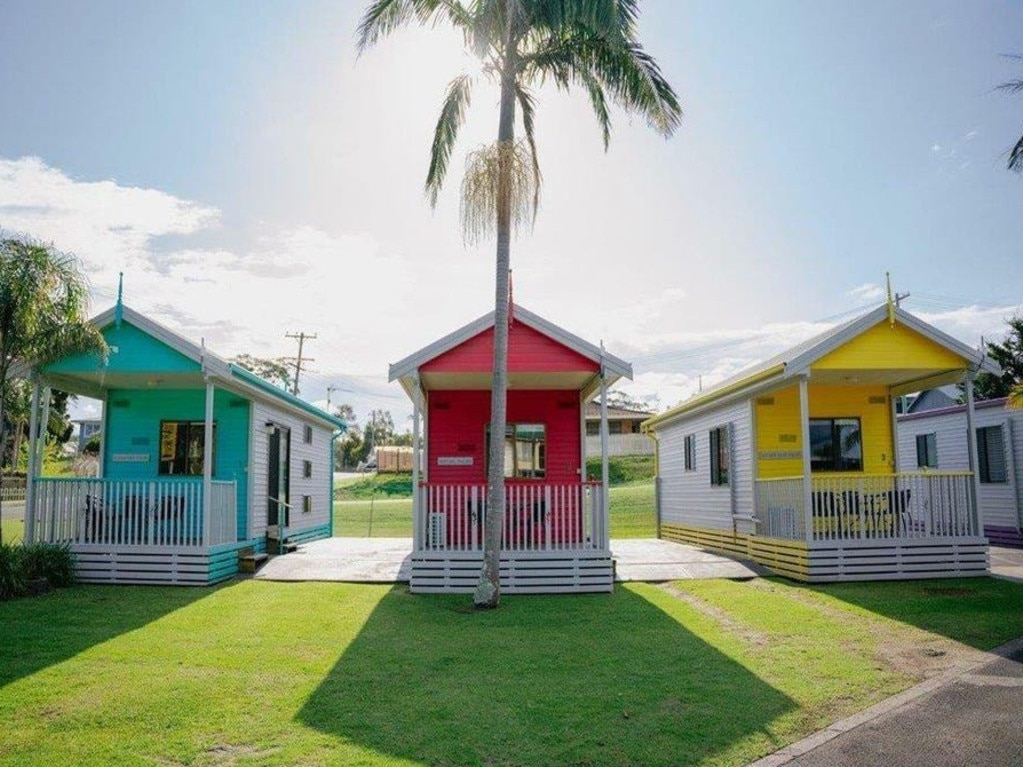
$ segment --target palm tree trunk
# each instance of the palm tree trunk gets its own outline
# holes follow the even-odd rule
[[[505,151],[514,142],[515,90],[515,46],[509,35],[502,79],[498,141],[500,160],[496,217],[497,221],[494,345],[493,352],[491,414],[483,563],[474,598],[476,608],[497,608],[500,596],[500,566],[501,542],[505,512],[504,454],[505,450],[509,300],[508,286],[510,261],[511,212],[510,171],[511,152]]]

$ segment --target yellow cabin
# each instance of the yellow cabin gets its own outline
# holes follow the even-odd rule
[[[976,351],[903,310],[882,306],[788,351],[644,423],[643,428],[657,442],[657,508],[659,537],[741,554],[790,577],[810,581],[906,578],[981,575],[988,571],[987,542],[977,515],[975,472],[902,471],[897,462],[894,401],[900,395],[961,381],[966,383],[970,466],[977,466],[972,424],[972,379],[982,369],[998,371]]]

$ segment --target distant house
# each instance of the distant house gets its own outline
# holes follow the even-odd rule
[[[78,445],[78,453],[83,452],[84,447],[94,435],[101,433],[102,427],[102,419],[78,419],[73,422],[79,426],[77,443]]]
[[[963,381],[969,391],[977,371],[997,372],[997,368],[974,350],[899,308],[882,306],[787,351],[647,421],[643,426],[657,438],[657,511],[660,537],[739,553],[793,578],[815,582],[824,581],[984,575],[988,569],[988,552],[975,501],[975,477],[967,464],[954,470],[921,470],[896,457],[895,399],[907,393]],[[976,449],[966,427],[949,436],[963,456]]]
[[[239,571],[239,551],[256,551],[332,535],[333,440],[345,427],[343,422],[216,355],[141,314],[119,304],[92,320],[110,347],[110,356],[74,355],[33,370],[33,410],[25,525],[26,541],[66,543],[76,556],[78,578],[85,582],[203,584],[218,582]],[[38,424],[45,423],[49,386],[104,401],[98,478],[48,478],[40,475]]]
[[[993,544],[1023,548],[1023,410],[1007,409],[1005,397],[976,403],[974,423],[978,455],[978,504],[985,534]],[[953,406],[902,415],[898,419],[898,462],[902,469],[943,472],[969,472],[970,462],[965,436],[967,429],[967,410],[966,405]]]
[[[608,444],[608,454],[612,456],[654,454],[654,442],[641,431],[641,424],[652,416],[651,412],[612,407],[608,406],[607,417],[609,437]],[[601,407],[599,402],[591,402],[586,404],[584,411],[586,426],[586,455],[599,457],[601,448],[600,435]]]
[[[918,413],[958,405],[957,398],[950,392],[955,392],[954,387],[942,387],[922,391],[910,400],[903,412],[908,413]]]

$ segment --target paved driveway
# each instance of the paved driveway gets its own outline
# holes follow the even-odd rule
[[[271,558],[256,575],[256,579],[290,581],[335,581],[381,583],[408,582],[412,541],[408,538],[330,538],[301,545],[295,553]],[[616,562],[617,581],[660,581],[695,578],[752,578],[764,572],[751,563],[747,563],[690,546],[659,540],[638,539],[634,540],[612,540],[611,546]]]

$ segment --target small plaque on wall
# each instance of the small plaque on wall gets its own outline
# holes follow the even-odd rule
[[[801,459],[802,455],[801,451],[761,451],[758,455],[758,460],[788,460]]]
[[[437,466],[472,466],[474,463],[474,458],[471,456],[441,456],[437,458]]]
[[[149,461],[150,457],[148,453],[116,453],[111,456],[111,461],[119,463],[145,463]]]

